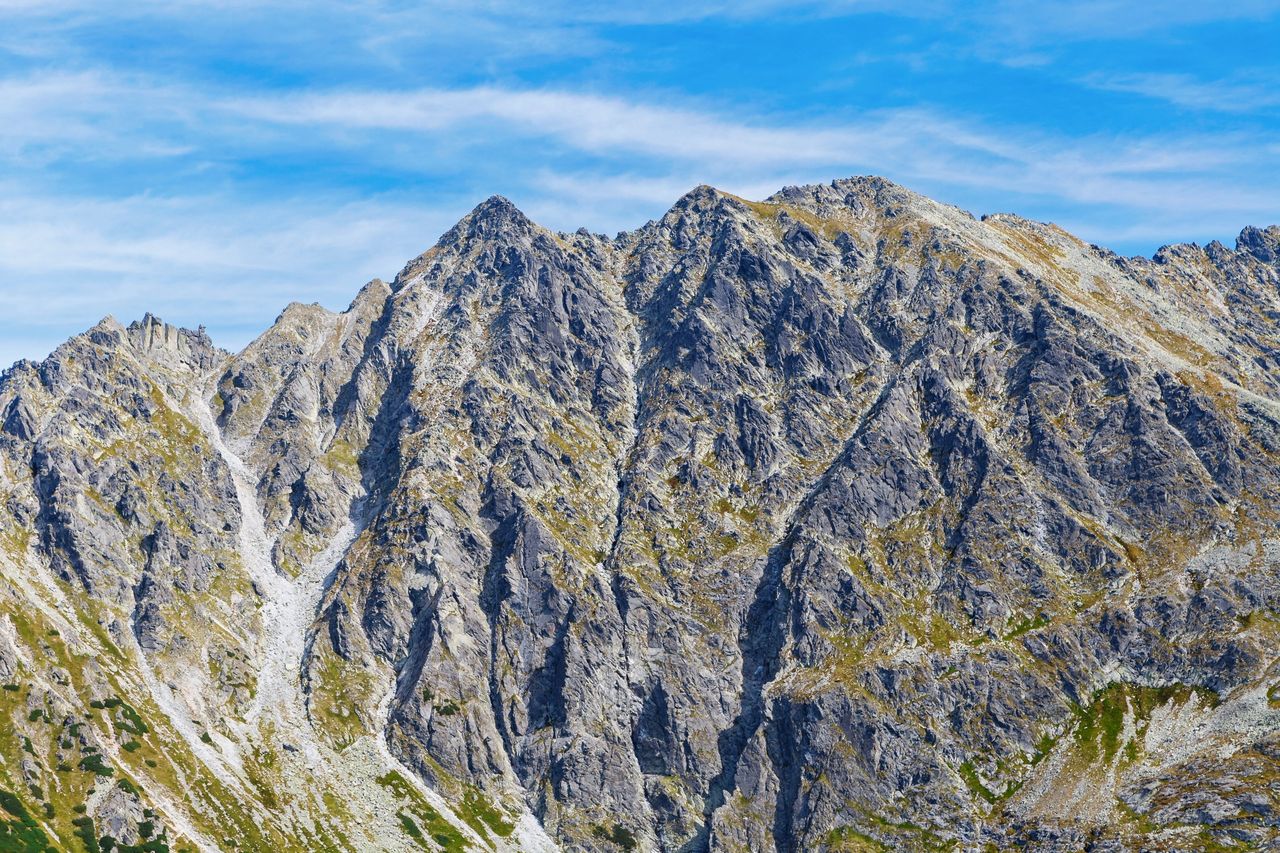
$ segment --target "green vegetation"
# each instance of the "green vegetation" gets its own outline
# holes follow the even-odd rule
[[[403,802],[404,806],[397,814],[406,833],[424,849],[430,849],[426,842],[425,835],[429,835],[434,842],[449,853],[456,853],[467,850],[472,846],[459,830],[430,805],[414,786],[395,770],[376,779],[379,785],[391,792]]]
[[[475,830],[482,837],[487,837],[490,832],[501,837],[509,837],[514,830],[514,825],[484,794],[479,788],[468,786],[464,792],[463,799],[457,810],[458,816]]]
[[[972,794],[993,805],[1012,797],[1022,786],[1022,782],[1007,782],[1002,792],[995,793],[984,784],[972,760],[967,760],[957,767],[957,772],[968,789]]]
[[[1036,750],[1030,760],[1030,764],[1034,766],[1038,764],[1046,757],[1050,754],[1058,742],[1058,738],[1046,734],[1036,743]]]
[[[1112,683],[1095,692],[1088,707],[1074,707],[1077,721],[1074,737],[1080,756],[1088,763],[1100,759],[1109,762],[1123,751],[1124,758],[1131,761],[1138,758],[1140,744],[1146,730],[1146,725],[1155,709],[1169,703],[1182,704],[1195,698],[1209,707],[1216,707],[1221,700],[1212,690],[1180,684],[1158,687],[1149,687],[1120,683]],[[1134,737],[1122,742],[1126,717],[1131,714],[1134,722]]]
[[[98,840],[103,853],[169,853],[170,849],[167,843],[161,839],[145,840],[141,843],[136,845],[126,845],[118,843],[111,836],[104,836]]]
[[[74,818],[72,823],[76,830],[76,834],[81,840],[87,853],[101,853],[101,847],[95,835],[95,827],[93,819],[87,816]]]
[[[1004,634],[1003,639],[1007,641],[1015,639],[1023,635],[1049,625],[1050,619],[1046,614],[1042,613],[1033,618],[1027,618],[1014,625],[1009,631]]]
[[[119,724],[122,729],[136,736],[141,736],[149,733],[149,728],[135,709],[127,703],[117,700],[119,702],[120,712],[123,719]]]
[[[1124,823],[1142,833],[1151,833],[1157,831],[1159,827],[1148,815],[1137,812],[1122,799],[1118,797],[1114,800],[1116,813]]]
[[[375,693],[371,673],[357,662],[345,660],[328,648],[321,648],[318,643],[310,667],[313,707],[317,710],[316,722],[320,731],[336,749],[345,749],[368,731],[359,709],[369,707],[368,698]]]
[[[850,826],[842,826],[833,829],[827,833],[825,840],[827,846],[830,850],[842,853],[878,853],[891,850],[889,846],[878,840]]]
[[[633,832],[620,824],[614,824],[611,828],[601,824],[595,824],[593,828],[594,837],[613,844],[625,851],[633,850],[638,845]]]
[[[1108,761],[1114,757],[1120,746],[1119,739],[1122,733],[1127,705],[1123,688],[1117,685],[1107,689],[1088,707],[1077,712],[1079,720],[1075,733],[1076,742],[1081,745],[1083,753],[1091,759],[1097,755],[1100,745],[1103,758]]]
[[[359,451],[345,439],[335,438],[322,458],[330,468],[352,476],[359,476]]]
[[[417,824],[409,815],[400,810],[397,815],[406,833],[420,845],[424,849],[430,849],[423,834]]]
[[[253,753],[253,761],[244,761],[244,768],[249,780],[257,792],[264,806],[273,812],[281,806],[270,780],[270,775],[262,772],[262,768],[271,768],[275,762],[275,757],[272,753],[258,750]]]
[[[0,815],[0,850],[16,853],[57,853],[57,849],[19,799],[13,793],[0,788],[0,805],[9,816]]]
[[[114,710],[119,709],[120,718],[117,722],[118,727],[133,735],[142,736],[149,732],[149,728],[135,709],[118,697],[110,697],[103,700],[93,700],[89,703],[91,708],[102,710]]]
[[[958,841],[945,839],[932,830],[907,821],[894,822],[871,810],[864,810],[863,815],[869,824],[873,824],[881,830],[883,835],[891,836],[894,849],[906,849],[924,851],[950,851],[958,845]]]
[[[183,791],[197,811],[198,828],[207,831],[211,825],[235,835],[246,849],[325,849],[281,835],[273,826],[261,824],[218,780],[206,773],[179,738],[166,736],[163,752],[149,742],[154,733],[147,720],[157,711],[153,705],[132,705],[120,695],[93,695],[90,690],[101,690],[101,678],[87,676],[86,665],[94,654],[110,653],[107,634],[95,617],[82,609],[76,612],[84,626],[74,647],[46,622],[38,609],[4,608],[21,642],[70,675],[70,688],[83,697],[86,714],[83,718],[71,711],[56,719],[47,707],[20,706],[24,692],[0,691],[0,712],[14,720],[22,719],[38,728],[28,736],[18,732],[0,742],[0,761],[12,767],[20,750],[28,751],[49,775],[32,787],[25,808],[38,817],[35,834],[17,818],[0,835],[0,850],[45,850],[42,832],[49,836],[51,849],[75,851],[98,850],[113,853],[166,853],[172,844],[152,823],[150,836],[131,846],[98,834],[88,822],[91,815],[85,805],[92,790],[106,782],[135,797],[144,795],[131,772],[135,762],[162,791]],[[108,756],[94,745],[113,735],[122,743],[118,761],[108,765]],[[106,683],[121,689],[109,672]],[[80,755],[66,757],[79,747]],[[53,751],[62,750],[62,760]]]
[[[988,803],[993,805],[998,799],[997,795],[984,785],[975,768],[972,761],[965,761],[956,769],[969,791],[980,797]]]
[[[780,234],[782,229],[780,219],[784,213],[792,219],[801,222],[817,234],[827,240],[832,240],[850,226],[838,220],[823,218],[809,211],[794,205],[752,201],[736,196],[731,196],[746,205],[757,217],[773,226],[775,233]]]
[[[102,757],[99,753],[94,752],[83,756],[78,765],[79,769],[87,772],[91,772],[98,776],[113,776],[114,770],[103,762]]]

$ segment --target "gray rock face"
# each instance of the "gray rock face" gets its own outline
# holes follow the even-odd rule
[[[133,844],[147,815],[163,815],[167,837],[216,848],[240,832],[254,849],[465,847],[586,850],[1193,849],[1280,844],[1280,365],[1280,229],[1244,229],[1235,247],[1166,246],[1150,259],[1119,257],[1050,226],[1002,214],[979,219],[873,177],[786,189],[759,203],[700,186],[658,220],[616,238],[546,232],[501,197],[487,200],[388,284],[371,281],[342,314],[295,304],[238,356],[150,317],[125,329],[109,319],[37,364],[19,363],[0,382],[6,597],[0,607],[0,673],[18,687],[23,722],[39,690],[74,713],[92,697],[120,694],[173,728],[180,774],[209,779],[239,811],[185,793],[158,768],[135,764],[110,725],[96,742],[138,785],[88,799],[89,813]],[[73,665],[60,683],[48,661],[110,646],[117,656],[100,672]],[[21,608],[78,623],[64,652]],[[342,796],[361,777],[374,800]]]

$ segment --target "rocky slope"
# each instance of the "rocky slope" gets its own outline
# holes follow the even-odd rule
[[[1245,229],[1235,246],[1168,246],[1151,259],[1122,258],[1051,226],[1002,215],[977,219],[878,178],[785,189],[759,204],[701,186],[659,220],[616,238],[547,232],[499,197],[482,204],[389,284],[370,282],[342,314],[295,304],[239,355],[149,316],[127,328],[109,318],[38,363],[18,363],[0,382],[0,850],[981,850],[1212,850],[1280,845],[1280,228]]]

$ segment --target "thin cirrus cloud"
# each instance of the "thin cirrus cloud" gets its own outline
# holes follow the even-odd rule
[[[884,110],[842,125],[805,125],[746,122],[695,109],[646,104],[624,99],[569,92],[482,87],[462,90],[347,91],[222,102],[217,108],[268,125],[423,134],[457,134],[497,123],[511,133],[545,137],[576,150],[595,154],[630,155],[696,165],[703,173],[716,172],[728,176],[787,168],[793,172],[806,167],[879,167],[903,178],[1004,189],[1023,194],[1051,194],[1076,201],[1155,208],[1168,202],[1169,194],[1203,190],[1203,175],[1259,162],[1259,140],[1242,134],[1234,137],[1163,134],[1132,138],[1062,139],[1013,127],[987,127],[919,109]],[[1246,183],[1220,185],[1217,192],[1199,196],[1210,208],[1269,210],[1273,202],[1274,181],[1259,185],[1256,175]]]
[[[367,278],[390,275],[449,226],[453,212],[401,199],[287,199],[265,202],[218,194],[183,197],[139,196],[105,199],[25,194],[21,186],[0,186],[0,296],[0,317],[21,318],[0,341],[0,358],[7,364],[19,358],[41,356],[65,337],[112,313],[126,323],[148,310],[190,327],[207,323],[219,344],[237,348],[252,339],[288,301],[319,301],[330,307],[342,308]]]
[[[969,14],[985,19],[1022,38],[1046,37],[1098,40],[1117,40],[1162,30],[1220,22],[1265,19],[1280,9],[1278,0],[1238,0],[1232,3],[1207,3],[1202,0],[1168,0],[1157,5],[1120,0],[996,0],[969,5]]]
[[[520,89],[486,86],[456,89],[340,90],[277,94],[225,94],[96,73],[0,84],[0,111],[12,157],[121,158],[220,155],[253,156],[267,150],[322,146],[358,160],[398,157],[387,135],[408,137],[401,160],[387,167],[413,171],[418,151],[437,143],[464,161],[473,149],[497,140],[542,139],[553,148],[611,160],[616,168],[628,158],[642,158],[668,173],[740,183],[754,176],[819,175],[825,170],[869,169],[935,186],[982,187],[1024,195],[1051,195],[1075,202],[1159,210],[1174,196],[1198,198],[1199,209],[1271,210],[1277,181],[1254,174],[1235,182],[1229,176],[1251,166],[1264,166],[1269,153],[1261,140],[1247,133],[1204,135],[1170,133],[1064,138],[1011,126],[988,126],[922,109],[879,110],[841,124],[746,120],[691,106],[658,105],[620,97],[550,89]],[[1206,177],[1214,177],[1214,191],[1205,193]],[[623,223],[580,223],[602,228]]]
[[[1134,94],[1165,101],[1176,106],[1188,109],[1244,113],[1255,113],[1280,106],[1280,77],[1263,73],[1242,74],[1234,79],[1203,81],[1187,74],[1157,73],[1134,73],[1114,75],[1091,75],[1082,80],[1085,84],[1099,89]]]

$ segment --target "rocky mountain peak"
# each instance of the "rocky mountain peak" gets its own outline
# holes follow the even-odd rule
[[[443,244],[456,244],[464,241],[481,241],[505,238],[517,233],[526,233],[535,228],[534,224],[509,200],[499,195],[494,195],[478,205],[441,239]]]
[[[390,285],[378,278],[374,278],[364,285],[359,291],[348,307],[348,311],[357,310],[360,306],[378,304],[385,300],[392,292]]]
[[[702,209],[707,209],[732,196],[716,188],[706,184],[702,184],[692,189],[679,198],[671,207],[672,212],[678,211],[683,212]]]
[[[121,849],[650,851],[1024,849],[1189,850],[1280,845],[1280,510],[1280,363],[1276,356],[1277,228],[1243,230],[1237,248],[1168,246],[1151,259],[1119,257],[1050,225],[1007,214],[977,218],[879,178],[864,177],[783,189],[761,202],[698,186],[657,220],[613,240],[544,230],[499,196],[482,203],[388,284],[370,281],[343,312],[295,302],[239,354],[149,315],[125,328],[112,318],[0,378],[0,685],[0,842],[18,832],[46,847]]]
[[[1236,242],[1237,251],[1247,252],[1260,261],[1273,264],[1280,261],[1280,226],[1273,226],[1263,229],[1252,227],[1246,227],[1239,235]]]
[[[134,321],[124,331],[133,347],[144,355],[166,361],[183,364],[196,371],[208,371],[225,353],[214,346],[203,326],[194,331],[168,324],[148,312],[141,321]]]

